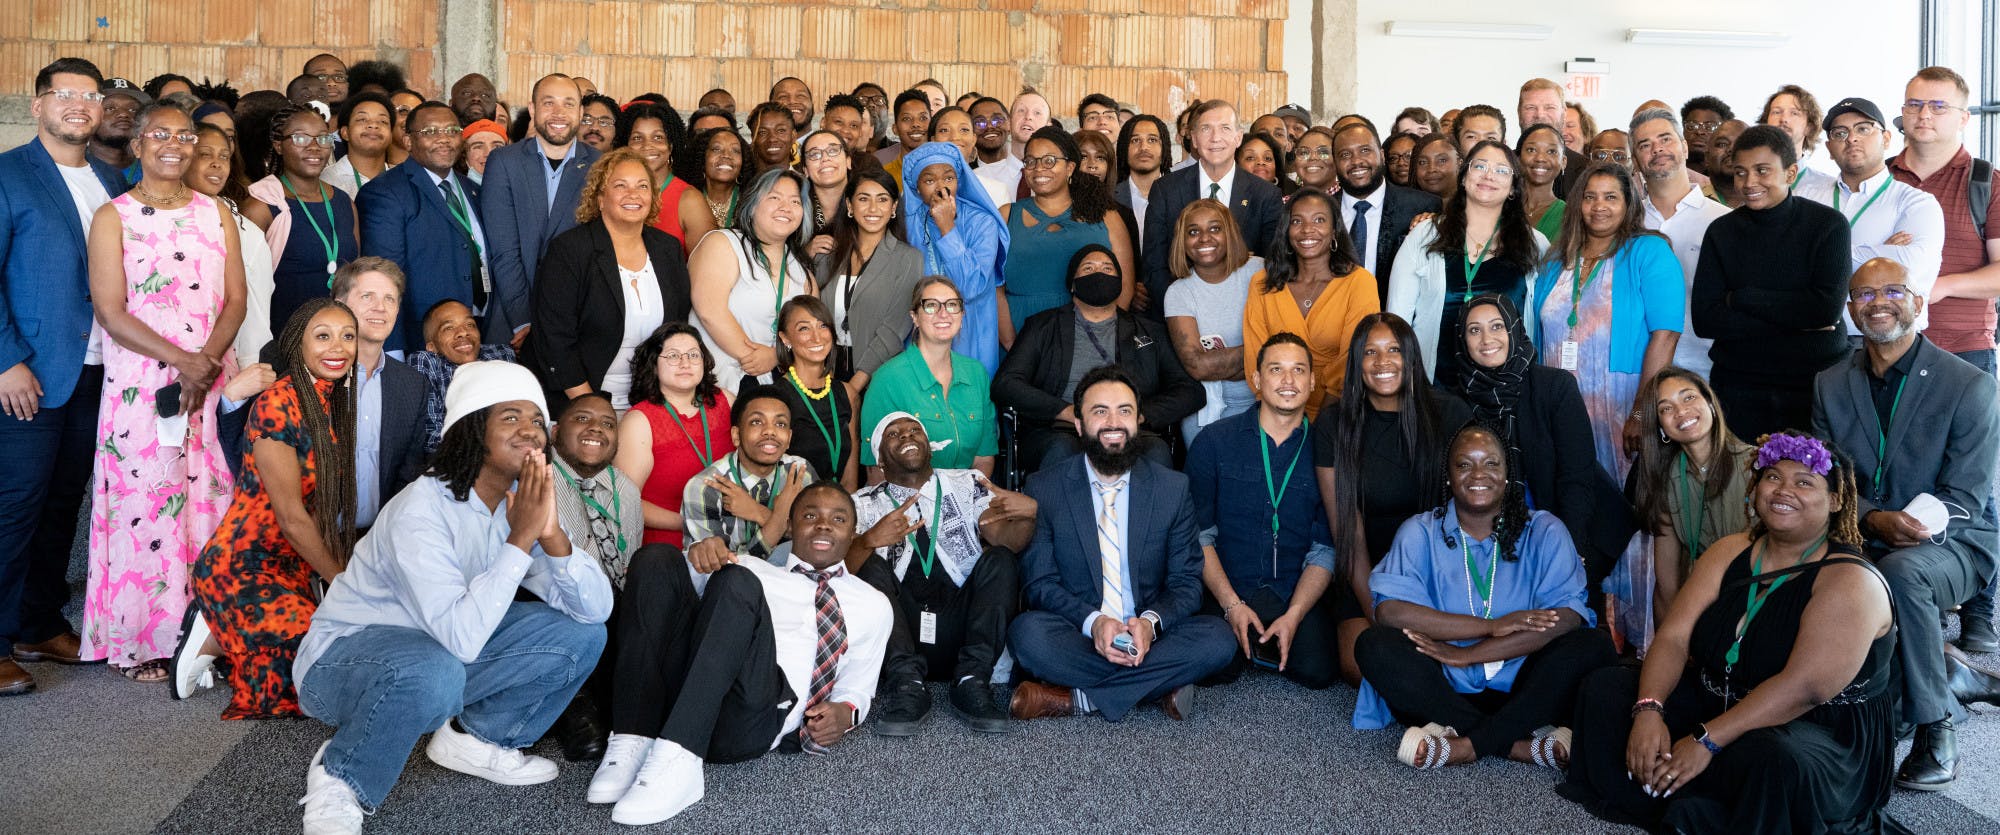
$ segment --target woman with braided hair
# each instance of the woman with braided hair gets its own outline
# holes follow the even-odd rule
[[[1586,604],[1584,570],[1566,529],[1551,513],[1528,510],[1524,486],[1514,475],[1511,455],[1497,432],[1476,422],[1456,431],[1444,460],[1445,500],[1440,508],[1408,519],[1368,580],[1376,622],[1356,639],[1354,653],[1364,679],[1352,723],[1358,729],[1376,729],[1398,720],[1407,726],[1397,757],[1420,770],[1474,763],[1480,756],[1500,756],[1560,769],[1569,757],[1570,735],[1563,723],[1583,677],[1616,660],[1612,645]]]
[[[195,689],[215,655],[227,657],[232,698],[223,719],[299,716],[300,711],[292,675],[292,661],[317,605],[314,578],[330,581],[343,570],[354,541],[356,482],[354,451],[355,403],[352,370],[358,340],[355,317],[342,303],[322,296],[298,308],[278,338],[281,355],[278,381],[255,401],[246,432],[251,445],[233,503],[191,571],[195,603],[188,608],[170,682],[178,699]]]
[[[292,313],[309,299],[327,296],[336,269],[360,255],[354,201],[343,191],[325,184],[320,177],[332,161],[335,136],[324,119],[311,109],[289,106],[275,113],[269,125],[270,152],[266,167],[270,174],[248,186],[251,198],[242,208],[242,215],[263,230],[273,258],[272,294],[268,310],[270,322],[289,322]]]

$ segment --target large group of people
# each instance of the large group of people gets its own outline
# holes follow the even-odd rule
[[[785,750],[825,756],[858,727],[891,737],[921,734],[937,682],[969,728],[1004,735],[1020,720],[1150,709],[1189,720],[1197,692],[1264,668],[1306,688],[1355,687],[1354,727],[1406,726],[1395,757],[1418,770],[1504,757],[1565,772],[1562,792],[1603,817],[1681,832],[1879,831],[1892,788],[1935,791],[1954,782],[1966,703],[2000,701],[2000,680],[1966,653],[2000,651],[1991,610],[2000,539],[1991,491],[2000,441],[1994,372],[2000,242],[1991,166],[1962,147],[1969,89],[1950,68],[1918,70],[1895,108],[1779,87],[1750,126],[1717,97],[1645,104],[1604,132],[1550,80],[1523,83],[1513,116],[1490,104],[1318,123],[1301,107],[1246,114],[1219,97],[1155,117],[1092,93],[1066,127],[1042,93],[950,95],[936,80],[816,96],[804,79],[782,77],[740,121],[735,92],[711,89],[692,107],[558,73],[537,80],[517,114],[475,73],[432,100],[391,64],[318,55],[284,91],[244,91],[166,73],[140,86],[78,58],[58,58],[34,78],[35,138],[0,159],[0,696],[33,692],[35,663],[105,663],[178,699],[222,685],[228,720],[308,716],[334,729],[306,767],[305,831],[350,834],[388,797],[416,745],[438,766],[510,786],[552,781],[561,767],[522,750],[552,735],[569,761],[597,761],[586,798],[624,825],[664,822],[703,798],[705,767]],[[86,505],[88,570],[80,627],[66,622],[66,554]]]

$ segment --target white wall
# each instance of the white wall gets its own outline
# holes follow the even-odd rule
[[[1552,0],[1535,3],[1440,0],[1418,4],[1400,0],[1348,0],[1358,2],[1356,50],[1361,85],[1357,110],[1384,127],[1402,107],[1418,104],[1437,113],[1475,103],[1493,104],[1509,115],[1509,140],[1517,135],[1513,116],[1519,84],[1536,76],[1565,81],[1564,61],[1586,56],[1611,65],[1597,100],[1583,103],[1602,127],[1623,126],[1639,103],[1657,97],[1676,109],[1689,98],[1703,94],[1720,96],[1743,120],[1754,122],[1766,97],[1781,84],[1796,83],[1813,92],[1824,108],[1849,95],[1869,98],[1893,116],[1905,81],[1918,66],[1919,1],[1912,0],[1683,0],[1677,4]],[[1384,28],[1390,20],[1540,24],[1555,27],[1548,40],[1534,41],[1390,37]],[[1636,45],[1624,42],[1629,28],[1697,29],[1783,33],[1790,39],[1774,49]],[[1295,13],[1291,27],[1306,21]],[[1957,68],[1975,76],[1976,67]]]

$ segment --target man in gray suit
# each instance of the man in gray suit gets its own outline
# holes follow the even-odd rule
[[[573,79],[558,73],[543,77],[533,86],[531,108],[534,139],[495,150],[489,157],[480,192],[480,217],[488,246],[487,258],[497,299],[488,303],[482,335],[487,344],[512,344],[518,351],[532,322],[531,293],[546,244],[558,234],[576,226],[575,213],[587,171],[600,152],[577,141],[581,113],[580,92]]]
[[[1911,288],[1908,270],[1896,261],[1878,258],[1863,263],[1850,280],[1848,313],[1866,341],[1850,362],[1836,364],[1816,377],[1813,417],[1815,431],[1831,440],[1854,461],[1862,529],[1870,556],[1887,578],[1899,621],[1897,650],[1903,673],[1901,721],[1916,730],[1914,746],[1897,771],[1897,785],[1909,789],[1937,791],[1953,783],[1957,765],[1954,724],[1967,715],[1954,694],[1953,682],[1968,675],[1947,657],[1939,624],[1941,612],[1973,596],[1995,572],[1996,529],[1981,516],[2000,445],[2000,419],[1996,420],[1994,378],[1932,344],[1915,329],[1925,300]],[[1918,510],[1926,493],[1944,504],[1950,520]]]

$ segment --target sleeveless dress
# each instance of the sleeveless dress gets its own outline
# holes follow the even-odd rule
[[[669,174],[669,179],[662,189],[660,209],[654,221],[651,225],[668,233],[681,243],[683,253],[687,252],[689,248],[685,240],[679,214],[681,197],[691,186],[687,181]]]
[[[226,657],[231,698],[223,719],[269,718],[301,715],[290,667],[317,607],[311,586],[315,573],[281,532],[254,455],[245,455],[234,501],[191,571],[192,592]],[[293,448],[299,461],[301,495],[309,508],[317,486],[317,454],[304,421],[299,390],[288,375],[254,401],[245,432],[249,444],[268,438]],[[320,398],[322,410],[332,383],[314,379],[312,396]]]
[[[1006,221],[1011,242],[1003,270],[1004,286],[1012,326],[1018,334],[1028,317],[1037,313],[1070,303],[1067,271],[1069,261],[1076,251],[1092,243],[1111,247],[1108,230],[1102,221],[1092,224],[1075,221],[1072,216],[1073,207],[1053,216],[1045,215],[1031,198],[1015,202]]]
[[[325,201],[306,204],[287,194],[282,210],[291,213],[290,231],[282,251],[273,253],[272,293],[269,306],[269,318],[273,334],[281,333],[293,312],[310,299],[328,295],[333,276],[327,269],[327,241],[320,236],[328,233],[328,209],[332,211],[332,240],[336,253],[335,264],[344,264],[360,256],[354,206],[344,191],[328,187]],[[281,208],[271,207],[274,214]]]
[[[187,570],[227,509],[233,485],[210,412],[222,386],[237,371],[233,350],[227,351],[203,407],[187,415],[187,431],[163,446],[154,392],[179,380],[176,369],[106,338],[103,347],[105,381],[99,412],[88,543],[89,571],[83,614],[82,657],[126,667],[169,656],[177,643],[180,620],[188,602]],[[226,246],[218,204],[197,192],[185,208],[157,210],[128,193],[111,201],[120,217],[126,310],[143,324],[183,350],[199,351],[207,341],[224,306]]]
[[[677,418],[666,405],[646,400],[634,404],[632,411],[644,416],[651,430],[653,466],[645,483],[641,485],[642,501],[677,513],[681,511],[686,483],[715,461],[735,450],[730,430],[733,423],[730,400],[719,393],[703,410]],[[666,543],[683,548],[684,532],[647,527],[644,533],[643,544]],[[708,437],[703,444],[704,429]]]
[[[856,415],[845,385],[836,378],[830,392],[816,400],[802,390],[790,376],[782,374],[775,388],[792,411],[791,440],[787,453],[803,458],[811,467],[817,480],[838,482],[846,463],[855,458],[857,441],[847,424]],[[835,457],[833,443],[840,443],[839,454]]]
[[[1871,642],[1860,670],[1838,695],[1784,725],[1750,731],[1722,750],[1701,773],[1664,803],[1648,798],[1625,775],[1625,755],[1638,672],[1634,667],[1603,671],[1586,682],[1578,708],[1575,750],[1563,792],[1607,817],[1688,833],[1847,832],[1900,831],[1884,811],[1894,783],[1898,686],[1894,664],[1896,626]],[[1833,545],[1824,559],[1751,577],[1749,547],[1727,568],[1717,600],[1696,620],[1689,640],[1689,665],[1668,701],[1664,717],[1674,740],[1693,732],[1694,724],[1710,720],[1783,670],[1789,661],[1818,576],[1827,565],[1846,563],[1877,571],[1849,546]],[[1732,668],[1725,659],[1746,609],[1750,580],[1768,583],[1788,574],[1792,577],[1772,593],[1743,637],[1738,661]]]
[[[735,229],[718,229],[708,235],[720,235],[729,246],[736,259],[736,279],[728,297],[728,310],[749,340],[759,345],[772,346],[776,345],[776,315],[784,302],[794,296],[809,294],[812,280],[810,272],[788,253],[778,276],[755,262],[745,244],[745,234]],[[697,315],[694,322],[715,361],[714,373],[719,386],[732,395],[739,390],[745,376],[740,364],[714,341]],[[758,382],[770,382],[768,374]]]

